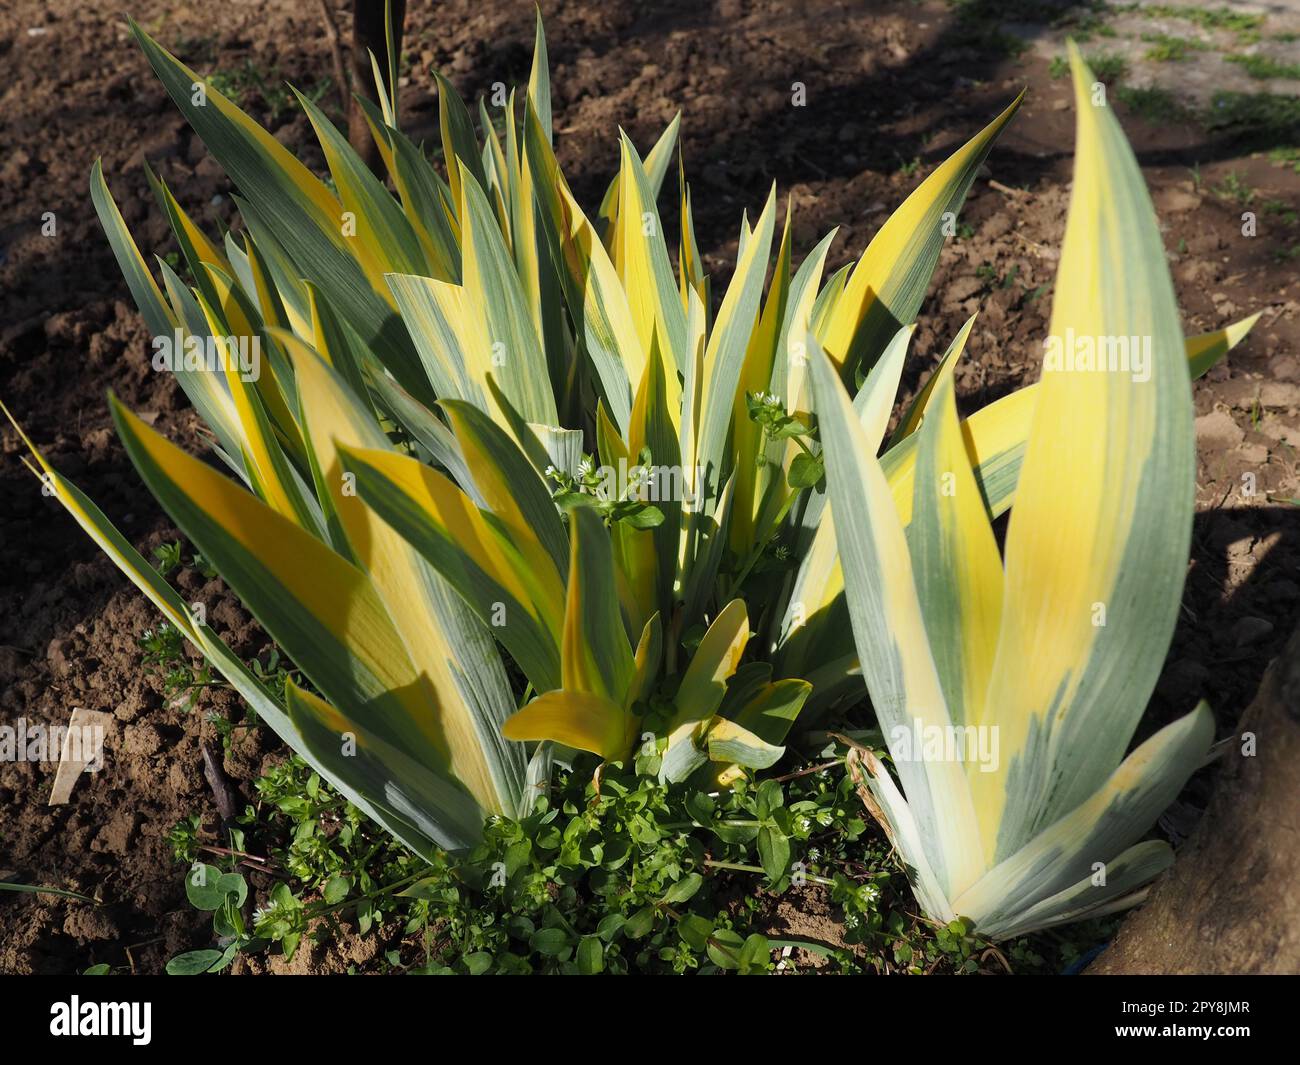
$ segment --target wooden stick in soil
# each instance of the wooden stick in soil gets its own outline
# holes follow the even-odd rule
[[[353,29],[351,47],[352,81],[354,91],[374,103],[378,102],[370,56],[372,51],[383,71],[388,71],[388,46],[385,22],[385,0],[353,0]],[[382,177],[380,156],[364,112],[354,98],[350,103],[348,114],[348,141],[373,172]],[[407,0],[390,0],[395,53],[400,56]],[[394,84],[389,87],[395,114],[398,106],[398,86]]]
[[[820,772],[842,764],[843,759],[837,759],[814,765],[774,778],[775,782],[782,783]]]
[[[221,759],[215,752],[209,743],[205,742],[201,746],[204,774],[222,819],[223,827],[227,829],[234,824],[239,809],[238,796],[233,785],[225,771]]]
[[[352,105],[350,83],[341,38],[336,20],[329,0],[317,0],[330,46],[335,79],[337,83],[342,115],[348,116]]]
[[[240,865],[248,865],[252,868],[261,871],[267,871],[274,868],[269,859],[243,851],[206,844],[198,844],[197,849],[207,853],[211,853],[227,857],[241,858]]]

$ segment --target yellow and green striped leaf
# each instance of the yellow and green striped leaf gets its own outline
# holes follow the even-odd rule
[[[932,374],[913,400],[890,440],[890,447],[896,446],[899,442],[916,431],[922,420],[935,389],[945,381],[950,381],[963,351],[977,316],[973,314],[962,326]]]
[[[985,698],[992,674],[1002,610],[1003,582],[1002,561],[982,497],[969,462],[957,415],[952,377],[947,374],[938,383],[921,426],[914,486],[913,518],[906,531],[916,586],[929,643],[953,725],[962,725],[983,720]]]
[[[849,277],[820,338],[826,351],[848,380],[860,370],[870,369],[880,351],[900,327],[913,321],[923,300],[947,233],[955,232],[955,218],[978,171],[993,144],[1017,110],[1023,98],[1023,91],[999,116],[932,172],[889,218],[873,238]]]
[[[596,754],[605,759],[619,759],[627,753],[633,736],[626,731],[630,718],[618,703],[594,693],[557,689],[545,693],[530,702],[514,714],[504,725],[503,731],[506,738],[517,741],[549,740]]]
[[[1155,684],[1176,620],[1190,541],[1195,482],[1195,445],[1188,363],[1158,224],[1133,154],[1109,106],[1092,101],[1093,79],[1075,49],[1071,53],[1078,126],[1074,182],[1050,323],[1050,337],[1006,541],[1005,596],[997,655],[983,724],[999,728],[1007,773],[972,776],[989,859],[1006,857],[1094,792],[1118,763]],[[1105,346],[1121,340],[1149,362],[1109,365]],[[1100,361],[1095,368],[1069,361],[1091,347]]]
[[[596,371],[605,405],[621,434],[627,429],[632,389],[642,378],[646,357],[617,271],[598,235],[570,191],[546,139],[538,116],[528,107],[524,121],[524,147],[530,172],[535,176],[535,192],[542,206],[541,220],[559,276],[560,285],[573,320],[580,324],[582,344]]]
[[[686,319],[668,256],[662,223],[655,202],[650,180],[634,147],[624,133],[621,137],[621,166],[618,185],[617,252],[613,260],[620,273],[642,352],[649,352],[655,337],[670,357],[665,360],[679,372],[685,372],[688,355]]]
[[[534,466],[507,433],[474,405],[460,401],[446,400],[441,405],[446,412],[464,461],[474,484],[479,505],[490,512],[507,537],[525,557],[530,569],[554,568],[562,578],[567,574],[569,547],[562,522],[550,491]]]
[[[563,624],[564,584],[554,566],[530,570],[519,550],[491,524],[467,494],[442,474],[411,458],[379,450],[339,447],[344,470],[355,475],[359,496],[402,536],[446,579],[513,657],[536,690],[549,691],[560,686],[560,636]]]
[[[217,472],[173,445],[112,398],[111,410],[129,457],[162,506],[229,584],[249,610],[320,691],[375,734],[435,765],[442,763],[447,744],[433,712],[437,699],[426,677],[418,675],[382,603],[367,576],[314,537]]]
[[[748,613],[743,600],[733,599],[715,617],[701,640],[683,676],[674,699],[676,710],[672,722],[673,733],[684,726],[691,726],[712,716],[721,704],[728,678],[735,672],[749,640],[750,632]]]
[[[787,606],[776,655],[781,675],[806,677],[818,681],[810,709],[822,707],[850,685],[858,661],[844,630],[843,581],[829,512],[816,506],[811,500],[804,526],[814,529]],[[1012,506],[1038,386],[1031,384],[983,408],[961,422],[961,432],[990,520],[1006,512]],[[899,516],[905,527],[912,521],[917,437],[913,434],[885,452],[881,460]],[[1250,318],[1217,331],[1186,339],[1189,367],[1196,367],[1195,352],[1215,352],[1215,361],[1243,339],[1256,318]],[[891,363],[890,348],[871,372],[855,400],[855,408],[861,407],[876,375]],[[872,397],[869,405],[876,410],[881,406]]]
[[[1032,383],[976,411],[962,423],[963,434],[991,517],[996,518],[1012,506],[1039,386]],[[1259,316],[1255,315],[1216,331],[1186,338],[1185,350],[1193,379],[1201,376],[1244,338]],[[895,501],[904,524],[911,519],[911,487],[916,441],[909,437],[887,451],[881,459],[895,493]]]
[[[563,687],[566,691],[596,694],[619,705],[624,705],[635,674],[634,659],[616,595],[613,556],[609,534],[596,510],[580,505],[570,512],[571,551],[561,654]]]
[[[980,832],[962,764],[952,761],[921,761],[898,750],[894,737],[920,728],[946,730],[952,723],[925,626],[904,530],[893,507],[891,491],[832,363],[811,335],[809,341],[814,395],[825,458],[828,492],[834,502],[835,537],[845,577],[846,600],[864,680],[886,740],[891,743],[906,798],[915,818],[929,864],[946,895],[953,896],[973,882],[984,868]]]
[[[295,90],[295,95],[312,125],[323,152],[343,209],[355,217],[355,239],[364,250],[358,257],[372,266],[368,272],[378,292],[386,294],[382,281],[383,272],[422,273],[432,269],[418,237],[402,208],[360,157],[348,141],[310,98]]]
[[[237,202],[256,239],[259,226],[272,233],[296,267],[296,276],[315,281],[407,390],[423,400],[433,399],[409,339],[388,301],[382,267],[369,246],[350,233],[361,220],[351,216],[333,193],[274,138],[210,84],[170,54],[132,21],[131,30],[165,89],[242,194]]]
[[[286,685],[286,707],[294,738],[287,741],[356,806],[425,858],[433,860],[437,849],[466,850],[481,839],[484,812],[456,781],[362,726],[324,700],[291,682]],[[241,679],[228,662],[223,671],[247,699],[251,677]],[[266,701],[252,703],[261,712]]]
[[[352,561],[369,575],[416,670],[429,681],[437,698],[432,708],[438,719],[452,773],[469,789],[484,810],[504,813],[519,808],[525,765],[523,751],[502,742],[498,729],[515,707],[507,678],[487,630],[446,582],[415,549],[361,500],[348,482],[338,451],[339,446],[389,451],[386,436],[344,383],[314,351],[292,337],[284,340],[293,360],[315,477],[342,527]]]
[[[952,899],[957,912],[976,918],[979,931],[1001,937],[1004,928],[1014,928],[1033,906],[1070,888],[1094,872],[1094,863],[1120,854],[1137,840],[1177,795],[1190,775],[1202,764],[1214,736],[1213,718],[1204,702],[1197,709],[1157,732],[1112,770],[1093,793],[997,863],[971,887]]]
[[[746,353],[758,317],[775,224],[776,200],[773,188],[752,234],[743,249],[730,285],[719,309],[697,376],[700,391],[694,451],[683,455],[684,467],[691,477],[701,476],[704,480],[691,486],[697,498],[692,508],[709,513],[715,506],[730,465],[726,449],[727,437]],[[751,506],[751,499],[743,499],[744,505]]]

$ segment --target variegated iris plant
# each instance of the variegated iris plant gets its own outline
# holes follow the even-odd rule
[[[715,310],[692,226],[690,192],[681,178],[676,269],[656,202],[674,155],[676,120],[645,158],[622,136],[618,172],[593,216],[581,209],[555,162],[545,48],[539,24],[530,83],[495,114],[479,104],[479,128],[448,82],[439,78],[440,164],[400,131],[382,73],[369,118],[395,197],[312,102],[301,98],[330,170],[323,182],[229,101],[135,26],[133,31],[164,86],[233,181],[244,228],[216,243],[200,230],[161,181],[153,182],[190,274],[188,283],[159,258],[160,285],[127,231],[97,165],[91,177],[94,202],[138,306],[154,336],[208,349],[227,337],[257,337],[264,356],[260,375],[173,360],[170,368],[211,432],[213,452],[234,477],[177,449],[114,400],[112,413],[131,460],[162,505],[307,677],[314,692],[290,686],[283,707],[78,490],[35,455],[48,486],[116,562],[279,734],[356,804],[421,853],[475,842],[486,815],[527,810],[556,753],[573,747],[618,760],[651,746],[663,777],[721,782],[774,763],[798,713],[859,697],[865,673],[883,723],[903,705],[878,683],[879,663],[930,662],[930,641],[963,654],[966,645],[921,629],[899,530],[935,462],[962,458],[962,484],[984,523],[1010,507],[1020,471],[1062,460],[1065,477],[1093,477],[1077,505],[1106,526],[1114,552],[1130,541],[1115,515],[1159,513],[1176,524],[1186,512],[1109,481],[1118,465],[1092,466],[1098,425],[1124,425],[1125,442],[1150,428],[1101,403],[1070,457],[1027,439],[1065,384],[1026,389],[956,423],[950,382],[969,324],[876,463],[909,339],[940,250],[979,167],[1019,100],[936,170],[882,227],[859,261],[822,282],[830,235],[793,270],[790,214],[778,239],[776,195],[741,230],[736,269]],[[1012,786],[1051,799],[1045,813],[987,799],[993,822],[1036,830],[1083,787],[1075,764],[1093,767],[1123,747],[1132,727],[1099,743],[1038,724],[1026,746],[1044,761],[1020,762]],[[951,909],[974,859],[950,869],[944,847],[976,822],[903,774],[917,816],[894,804],[900,849],[919,870],[925,905],[937,915]],[[947,592],[955,613],[934,620],[986,650],[997,615],[972,615],[968,567],[945,571],[943,553],[923,572]],[[1210,366],[1249,325],[1189,341],[1193,372]],[[1113,574],[1111,553],[1080,552],[1074,582],[1089,593]],[[813,381],[822,400],[836,516],[829,515],[812,410]],[[1161,383],[1159,417],[1184,425],[1191,409],[1183,392]],[[1133,646],[1069,642],[1089,671]],[[846,471],[861,466],[885,489],[870,507]],[[1152,631],[1140,647],[1156,668],[1167,631]],[[847,600],[835,533],[848,519]],[[1040,497],[1029,512],[1054,530],[1062,521]],[[1061,667],[1062,700],[1090,676]],[[883,571],[893,581],[887,598],[861,598]],[[920,504],[913,528],[951,528]],[[887,545],[862,539],[882,521],[897,532]],[[1013,705],[1048,706],[1036,681]],[[1124,714],[1141,708],[1138,684],[1122,690]],[[1071,769],[1068,791],[1048,772],[1064,756]],[[1093,249],[1122,266],[1127,250]],[[1027,668],[1002,668],[1013,688]],[[840,411],[846,385],[858,398]]]
[[[1033,409],[1003,552],[989,520],[1002,509],[971,466],[978,458],[957,417],[951,378],[939,373],[914,440],[909,481],[902,492],[875,456],[883,422],[857,412],[828,358],[814,356],[813,379],[848,608],[866,685],[897,769],[901,790],[875,754],[862,755],[872,806],[907,864],[921,904],[934,919],[971,918],[985,935],[1001,938],[1130,906],[1173,857],[1167,842],[1138,842],[1206,756],[1215,730],[1205,703],[1125,755],[1167,652],[1178,612],[1191,533],[1196,461],[1189,383],[1198,361],[1185,350],[1159,228],[1134,157],[1077,51],[1071,52],[1078,122],[1075,175],[1040,382],[1020,395]],[[929,741],[956,734],[995,758],[962,758],[972,747]]]

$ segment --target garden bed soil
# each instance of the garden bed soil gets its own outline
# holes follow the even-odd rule
[[[1028,85],[1029,97],[974,186],[961,220],[972,229],[945,248],[915,338],[904,393],[913,394],[967,315],[980,312],[957,377],[961,407],[969,411],[1034,378],[1068,200],[1073,132],[1067,81],[1051,77],[1049,34],[1027,23],[1015,31],[1038,42],[1018,57],[972,33],[945,3],[828,2],[580,0],[545,4],[560,159],[584,203],[594,204],[616,165],[616,130],[621,124],[644,149],[681,107],[682,146],[695,197],[697,233],[717,287],[730,271],[742,209],[757,210],[773,179],[794,207],[796,256],[838,224],[830,267],[858,256],[879,224],[934,165]],[[89,494],[144,553],[178,535],[137,478],[113,434],[104,398],[108,388],[175,441],[201,452],[196,418],[173,381],[149,370],[147,337],[91,208],[86,175],[97,157],[145,255],[173,248],[144,176],[151,164],[211,232],[233,219],[229,185],[164,94],[126,33],[119,4],[95,0],[13,0],[0,13],[0,60],[9,74],[0,93],[0,301],[0,397],[56,467]],[[217,817],[202,771],[201,742],[221,744],[206,716],[230,696],[208,691],[194,710],[167,704],[159,679],[143,670],[137,640],[160,619],[21,464],[22,445],[6,425],[0,474],[0,722],[62,723],[77,705],[112,714],[105,768],[80,780],[67,806],[47,807],[53,764],[0,763],[0,866],[21,880],[91,893],[102,905],[0,893],[0,973],[69,972],[97,963],[157,973],[173,954],[209,944],[210,922],[187,905],[166,833],[192,812]],[[1251,337],[1195,388],[1199,460],[1194,548],[1180,624],[1143,733],[1207,698],[1226,737],[1300,616],[1300,538],[1296,450],[1300,445],[1300,303],[1294,218],[1259,205],[1300,206],[1300,174],[1190,123],[1154,125],[1118,105],[1160,215],[1188,334],[1262,312]],[[265,83],[317,84],[332,68],[328,42],[315,5],[237,0],[190,9],[154,0],[136,0],[131,14],[201,71],[261,69]],[[430,65],[437,65],[467,97],[527,79],[533,5],[475,0],[411,1],[407,32],[406,122],[417,137],[437,138]],[[265,651],[266,641],[234,600],[190,570],[183,590],[210,603],[209,620],[247,658]],[[358,940],[251,963],[255,969],[319,971],[368,966],[380,947]],[[224,767],[247,799],[260,768],[284,752],[267,730],[239,730]],[[321,162],[304,119],[249,89],[250,110],[313,166]],[[779,935],[834,939],[834,909],[789,897],[774,910]],[[1213,785],[1212,770],[1194,779],[1161,826],[1175,840],[1189,832]],[[1258,235],[1242,236],[1242,211],[1258,210]],[[806,86],[806,107],[792,107],[793,83]],[[41,231],[53,211],[55,235]]]

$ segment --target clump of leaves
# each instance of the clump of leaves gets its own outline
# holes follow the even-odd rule
[[[1086,62],[1097,80],[1109,85],[1121,80],[1127,72],[1128,66],[1127,60],[1121,55],[1115,54],[1095,54],[1086,57]],[[1055,56],[1049,64],[1049,74],[1053,79],[1058,80],[1067,76],[1070,71],[1070,65],[1065,56]]]
[[[181,543],[177,540],[163,543],[153,550],[154,568],[165,578],[174,572],[185,567],[184,554]],[[218,576],[217,572],[202,554],[196,551],[190,554],[190,566],[198,572],[206,579],[212,579]]]
[[[660,496],[655,480],[657,473],[649,447],[641,447],[636,463],[621,470],[600,466],[592,456],[584,456],[571,473],[550,465],[545,472],[554,485],[552,494],[558,504],[567,510],[579,506],[591,507],[600,513],[606,525],[623,522],[635,529],[655,528],[664,522],[664,513],[651,499]]]
[[[1205,120],[1208,130],[1229,133],[1250,143],[1270,148],[1283,147],[1294,144],[1296,127],[1300,124],[1300,98],[1268,93],[1244,93],[1221,91],[1213,96]]]
[[[1300,173],[1300,147],[1291,145],[1275,148],[1269,154],[1270,161],[1277,167],[1291,167],[1296,173]]]
[[[814,434],[805,422],[787,412],[779,396],[761,392],[746,394],[748,417],[759,426],[762,432],[757,461],[761,466],[767,462],[764,445],[771,441],[792,440],[802,452],[791,461],[786,480],[792,489],[815,488],[824,491],[824,467],[819,445],[814,442]]]
[[[214,683],[211,667],[206,663],[196,667],[186,653],[185,639],[177,628],[164,621],[155,629],[146,629],[138,641],[144,663],[154,671],[159,678],[165,695],[170,702],[187,710],[193,709],[199,692]]]
[[[186,894],[193,906],[213,914],[214,945],[171,959],[169,973],[222,972],[240,955],[278,950],[291,957],[306,936],[320,942],[343,934],[378,935],[386,945],[374,965],[382,971],[416,974],[471,973],[760,973],[815,964],[831,972],[972,972],[1005,967],[1007,960],[961,920],[939,928],[915,916],[907,881],[883,836],[863,819],[861,805],[834,759],[785,780],[745,781],[714,795],[685,785],[663,786],[641,767],[608,764],[597,774],[594,759],[561,772],[527,818],[494,818],[476,850],[427,862],[406,851],[294,756],[256,781],[257,796],[219,846],[207,845],[197,816],[176,825],[170,837],[177,858],[186,862]],[[770,915],[780,897],[798,902],[803,892],[818,893],[836,908],[843,930],[835,942],[772,935]],[[1017,967],[1048,969],[1065,955],[1050,946],[1013,948]],[[657,751],[642,751],[640,761],[655,760]]]
[[[1228,172],[1220,184],[1211,189],[1221,199],[1234,201],[1243,206],[1249,205],[1255,198],[1257,192],[1244,181],[1239,172],[1235,170]]]
[[[1149,122],[1169,122],[1190,120],[1195,116],[1169,91],[1158,86],[1142,87],[1119,86],[1115,91],[1116,99],[1123,104],[1132,112]]]
[[[1204,51],[1210,46],[1198,39],[1158,33],[1144,33],[1141,38],[1152,45],[1145,53],[1145,58],[1159,62],[1182,62],[1190,51]]]
[[[1300,64],[1282,62],[1268,56],[1257,54],[1234,54],[1225,57],[1226,61],[1236,64],[1242,67],[1250,77],[1261,80],[1278,79],[1300,79]]]
[[[1190,22],[1206,30],[1222,30],[1242,35],[1250,34],[1258,30],[1264,20],[1264,15],[1234,11],[1226,6],[1216,8],[1167,5],[1155,5],[1145,8],[1145,14],[1154,18],[1172,18]]]
[[[247,59],[236,66],[213,71],[206,80],[210,86],[237,104],[248,105],[253,98],[260,99],[273,122],[295,107],[296,99],[283,74],[275,68],[265,73],[251,60]],[[333,88],[332,78],[327,77],[306,86],[302,93],[314,104],[319,104]]]

